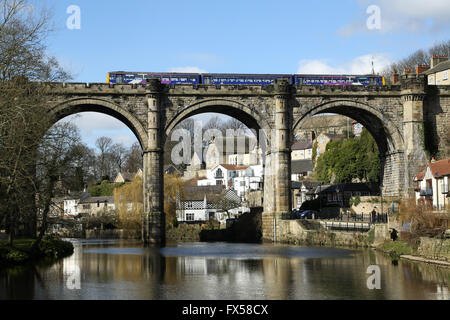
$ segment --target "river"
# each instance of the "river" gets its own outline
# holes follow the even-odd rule
[[[149,300],[302,300],[355,299],[408,300],[419,299],[450,300],[450,269],[402,260],[395,264],[381,253],[368,249],[357,250],[265,244],[191,243],[170,243],[164,248],[145,248],[139,242],[112,240],[71,240],[75,247],[74,255],[51,265],[0,270],[0,299],[75,300],[118,299]],[[372,274],[367,272],[368,266],[379,266],[381,289],[369,289],[367,283]]]

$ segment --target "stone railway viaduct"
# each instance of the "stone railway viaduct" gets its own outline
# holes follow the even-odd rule
[[[450,88],[443,86],[427,87],[424,77],[403,76],[401,85],[380,87],[346,86],[293,86],[282,80],[270,86],[255,86],[163,85],[156,79],[145,85],[112,85],[101,83],[54,83],[46,115],[57,121],[67,116],[80,112],[94,111],[110,115],[120,120],[134,132],[143,149],[144,177],[143,181],[144,203],[142,238],[146,244],[162,244],[165,239],[165,215],[163,211],[163,147],[172,130],[184,119],[197,114],[209,112],[221,113],[237,118],[250,128],[275,133],[268,135],[264,139],[268,147],[266,151],[264,191],[263,234],[264,240],[275,241],[279,238],[278,221],[283,213],[291,212],[290,165],[291,146],[294,134],[308,118],[321,113],[335,113],[351,117],[366,127],[374,137],[379,147],[382,164],[382,190],[384,196],[402,196],[411,191],[414,176],[427,160],[426,145],[423,141],[434,141],[434,155],[440,158],[449,157],[448,133],[450,122]]]

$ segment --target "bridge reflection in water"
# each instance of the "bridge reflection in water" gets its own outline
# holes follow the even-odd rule
[[[355,250],[286,246],[243,244],[212,244],[196,243],[174,244],[162,249],[143,248],[138,242],[102,241],[76,241],[74,255],[51,266],[31,268],[19,268],[0,271],[0,299],[208,299],[228,300],[251,299],[292,299],[296,300],[311,299],[449,299],[450,270],[434,266],[401,261],[396,265],[380,253],[369,250]],[[369,276],[366,272],[369,265],[379,265],[381,270],[381,290],[369,290],[366,283]],[[80,290],[71,290],[68,285],[69,279],[79,276]]]

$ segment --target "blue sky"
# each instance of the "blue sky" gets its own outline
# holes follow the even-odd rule
[[[107,72],[117,70],[144,71],[184,71],[246,73],[363,73],[371,72],[371,61],[374,60],[376,71],[380,71],[391,62],[404,57],[418,49],[431,47],[436,42],[448,39],[450,32],[450,3],[446,0],[342,0],[338,1],[262,0],[237,0],[217,1],[205,0],[179,1],[131,0],[127,1],[85,0],[32,0],[39,5],[45,4],[53,9],[56,32],[48,38],[49,53],[57,57],[65,67],[74,74],[74,82],[105,82]],[[130,132],[99,116],[95,118],[81,116],[76,119],[82,129],[83,137],[88,138],[97,130],[117,137],[117,141],[129,144],[134,138]],[[78,5],[81,11],[81,30],[69,30],[65,24],[70,15],[66,11],[70,5]],[[365,12],[370,5],[377,5],[380,10],[380,29],[369,30],[366,23],[371,14]],[[89,122],[96,123],[95,129]],[[83,129],[83,122],[88,129]]]

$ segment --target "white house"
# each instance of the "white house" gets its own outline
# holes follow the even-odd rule
[[[79,213],[80,209],[78,206],[80,201],[90,197],[89,193],[85,191],[82,193],[78,193],[70,194],[64,198],[64,215],[67,216],[77,216],[80,212]]]
[[[233,178],[233,185],[232,187],[243,200],[248,191],[262,190],[263,186],[263,165],[254,165],[256,166],[251,166],[244,170],[239,171],[237,177]]]
[[[225,164],[221,164],[211,169],[207,170],[207,178],[202,180],[197,181],[198,186],[207,186],[222,185],[232,189],[233,185],[233,178],[237,177],[239,176],[239,172],[247,170],[250,167],[246,166],[238,166]]]
[[[212,196],[211,193],[207,194],[206,192],[202,193],[199,188],[199,192],[195,193],[191,193],[187,200],[177,202],[177,208],[176,213],[178,222],[197,223],[205,222],[212,219],[216,220],[222,223],[225,223],[226,219],[234,217],[234,216],[249,211],[245,208],[240,207],[240,200],[234,191],[229,190],[219,195]],[[214,199],[216,200],[220,198],[225,198],[231,200],[236,203],[237,208],[230,208],[228,216],[225,211],[217,207],[217,203]]]
[[[433,159],[423,171],[415,177],[414,181],[416,182],[415,192],[416,198],[416,202],[422,201],[426,204],[438,210],[443,210],[449,207],[449,188],[450,166],[450,158],[442,160],[436,161]]]

